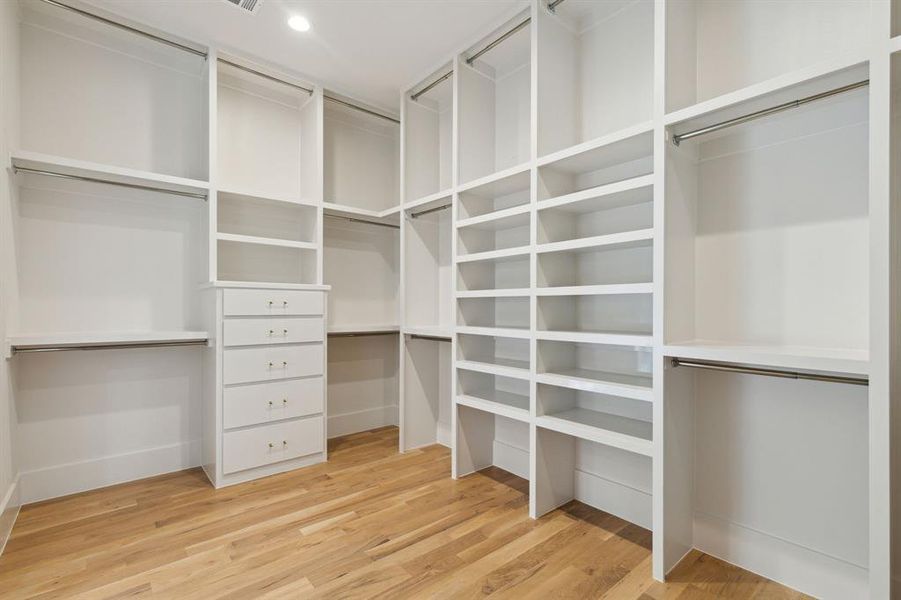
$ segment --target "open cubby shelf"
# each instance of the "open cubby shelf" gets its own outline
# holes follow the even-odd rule
[[[480,216],[484,220],[489,219],[488,215],[517,207],[522,207],[530,203],[530,170],[520,168],[511,173],[501,173],[502,177],[492,177],[487,181],[477,181],[465,186],[459,186],[459,216],[460,220],[474,219]],[[503,214],[515,214],[515,210]],[[475,223],[480,221],[470,221]]]
[[[540,416],[536,420],[537,426],[549,429],[594,442],[651,457],[653,449],[651,430],[653,426],[650,422],[577,407]]]
[[[651,401],[651,372],[651,348],[631,345],[627,346],[578,341],[538,340],[538,360],[537,369],[539,381],[562,386]]]

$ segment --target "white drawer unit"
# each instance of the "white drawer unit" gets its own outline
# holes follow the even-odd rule
[[[225,316],[271,316],[294,315],[324,315],[324,293],[317,291],[237,289],[224,289],[223,310]]]
[[[325,333],[323,317],[254,317],[228,319],[224,321],[223,336],[225,346],[240,346],[303,343],[308,342],[322,342]]]
[[[290,380],[238,386],[225,388],[223,395],[223,428],[228,429],[324,413],[324,383],[322,377],[313,377],[308,379]]]
[[[223,473],[228,474],[322,452],[324,443],[323,434],[323,416],[317,416],[308,418],[265,425],[244,430],[225,432],[223,438]]]
[[[266,381],[318,375],[323,374],[324,353],[322,344],[311,344],[309,345],[290,345],[227,349],[224,352],[223,367],[223,381],[225,385]]]

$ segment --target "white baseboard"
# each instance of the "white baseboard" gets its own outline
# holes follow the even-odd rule
[[[701,551],[807,594],[826,600],[836,599],[863,598],[868,597],[868,569],[793,543],[713,516],[696,513],[694,519],[694,546]]]
[[[149,477],[199,466],[201,462],[201,440],[196,440],[172,445],[54,466],[37,470],[21,472],[19,478],[21,503],[26,504]]]
[[[599,510],[609,513],[647,529],[652,529],[652,495],[648,493],[622,484],[589,472],[576,469],[575,474],[575,499]]]
[[[0,554],[1,556],[10,536],[17,517],[21,503],[20,500],[20,492],[19,479],[17,476],[10,485],[0,503]]]
[[[529,450],[521,448],[499,441],[495,439],[493,443],[493,457],[495,466],[525,479],[529,478]]]
[[[398,426],[398,405],[391,405],[342,414],[329,414],[327,429],[329,439],[386,426]]]
[[[436,439],[437,443],[449,448],[452,448],[451,438],[452,436],[450,424],[446,424],[439,421],[437,425],[437,434]]]

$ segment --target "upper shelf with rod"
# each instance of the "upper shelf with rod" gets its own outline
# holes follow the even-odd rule
[[[142,190],[152,191],[205,200],[208,194],[209,187],[207,182],[112,166],[24,151],[14,151],[10,157],[12,169],[17,173],[45,176],[111,185]]]

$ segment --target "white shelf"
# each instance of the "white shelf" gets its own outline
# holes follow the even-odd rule
[[[536,422],[537,426],[552,430],[579,438],[651,457],[653,452],[652,433],[652,423],[582,408],[575,408],[559,412],[537,417]]]
[[[240,288],[263,289],[305,290],[310,291],[329,291],[332,286],[321,284],[287,283],[240,281],[219,280],[211,282],[207,282],[200,285],[200,289],[211,288]]]
[[[869,356],[866,350],[793,346],[737,344],[733,343],[693,340],[664,345],[663,352],[666,356],[673,357],[760,366],[771,368],[859,375],[869,375]]]
[[[17,334],[7,338],[7,347],[13,351],[52,348],[83,347],[97,347],[140,344],[154,344],[200,342],[206,342],[210,336],[207,331],[145,331],[93,332],[67,332],[32,334]]]
[[[725,120],[751,112],[852,83],[868,77],[867,54],[854,54],[837,59],[829,60],[709,99],[665,115],[664,122],[665,126],[681,125],[680,129],[693,129],[707,126],[715,122]]]
[[[494,327],[464,326],[457,326],[456,333],[461,334],[490,336],[523,339],[530,339],[530,332],[528,328]]]
[[[311,242],[304,242],[254,236],[224,233],[217,233],[217,240],[225,241],[270,246],[293,248],[314,251],[318,249],[318,245]]]
[[[456,298],[502,298],[529,297],[531,293],[530,288],[508,288],[504,289],[488,289],[480,290],[456,291]]]
[[[531,206],[527,204],[512,207],[457,221],[456,225],[457,229],[475,226],[487,226],[491,222],[506,218],[529,213]]]
[[[519,246],[517,247],[509,248],[498,250],[479,252],[462,255],[457,257],[457,262],[460,263],[494,260],[523,256],[528,256],[531,246]]]
[[[614,132],[541,157],[538,161],[538,167],[546,167],[565,172],[579,172],[592,171],[632,161],[653,154],[653,122],[649,121]]]
[[[529,367],[527,361],[520,361],[508,360],[501,363],[489,363],[466,360],[459,360],[455,362],[455,368],[460,369],[514,378],[525,379],[529,379]]]
[[[542,373],[536,376],[536,382],[545,384],[645,401],[653,402],[652,381],[652,376],[630,375],[582,369],[568,369],[559,371]]]
[[[649,174],[613,183],[596,186],[583,190],[547,199],[537,203],[538,211],[551,208],[559,208],[564,210],[571,205],[592,199],[599,199],[608,200],[609,204],[603,208],[611,208],[636,202],[645,199],[649,193],[648,188],[652,188],[654,176]],[[596,207],[596,211],[602,207]]]
[[[545,297],[550,296],[569,296],[592,295],[618,295],[641,294],[653,294],[653,283],[634,283],[632,284],[618,284],[596,285],[572,286],[549,287],[536,289],[536,295]]]
[[[317,202],[305,200],[299,197],[289,196],[281,196],[256,192],[251,190],[240,189],[236,188],[224,187],[217,190],[218,194],[233,196],[239,199],[253,201],[276,202],[295,205],[314,207],[318,206]]]
[[[404,326],[402,329],[402,333],[406,335],[415,335],[440,338],[450,340],[453,336],[453,326]]]
[[[535,252],[540,253],[587,250],[598,248],[610,249],[618,247],[633,247],[646,245],[654,239],[654,229],[644,229],[638,230],[562,241],[539,244]]]
[[[457,404],[520,421],[529,422],[529,397],[502,391],[490,390],[485,392],[481,392],[479,396],[468,394],[457,395]]]
[[[391,333],[400,332],[400,328],[398,325],[386,324],[368,324],[364,325],[328,325],[328,334],[349,335],[361,334],[359,335],[378,333]]]
[[[639,347],[650,347],[654,344],[652,334],[616,333],[573,331],[537,331],[536,339],[550,341],[560,341],[580,343],[584,342],[610,345]]]
[[[453,194],[453,188],[449,188],[412,201],[405,204],[403,208],[408,211],[415,209],[420,209],[425,210],[439,206],[444,204],[450,202]]]
[[[323,202],[323,208],[326,215],[367,220],[388,224],[398,225],[400,207],[394,207],[381,211],[376,211],[328,202]]]
[[[208,182],[97,163],[21,150],[17,150],[10,154],[11,164],[15,167],[44,171],[60,174],[101,180],[106,182],[149,187],[160,190],[196,194],[207,194],[209,190]]]
[[[484,186],[488,186],[500,182],[508,177],[512,177],[521,173],[530,171],[530,162],[525,162],[479,178],[458,186],[457,190],[460,193],[472,190]],[[492,193],[497,193],[497,189]]]

